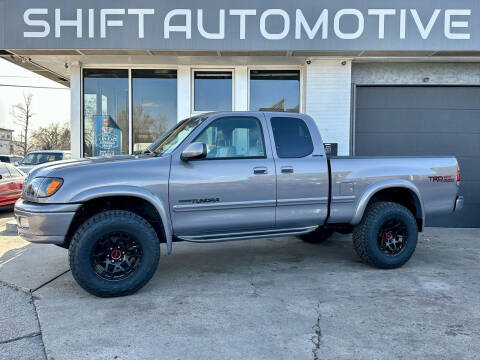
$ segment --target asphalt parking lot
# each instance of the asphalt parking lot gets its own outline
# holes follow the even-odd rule
[[[50,245],[34,245],[23,242],[16,235],[2,231],[12,213],[2,213],[0,221],[0,359],[161,359],[477,359],[480,352],[480,229],[429,229],[422,235],[414,257],[401,269],[386,271],[369,268],[360,262],[353,250],[349,236],[337,235],[324,245],[305,244],[295,237],[212,244],[174,243],[174,254],[168,257],[163,246],[160,265],[152,281],[137,294],[125,298],[101,299],[89,295],[75,283],[68,269],[66,250]]]

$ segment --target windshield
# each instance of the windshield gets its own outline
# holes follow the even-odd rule
[[[62,154],[60,153],[30,153],[25,156],[25,157],[21,163],[23,165],[36,165],[54,161],[62,160]]]
[[[207,118],[204,116],[196,116],[183,120],[171,129],[151,145],[149,147],[146,152],[154,152],[160,154],[165,154],[170,153],[177,148],[178,145],[196,128]]]

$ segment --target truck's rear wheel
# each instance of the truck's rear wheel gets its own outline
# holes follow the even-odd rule
[[[156,232],[148,222],[137,214],[127,211],[113,210],[100,213],[90,218],[77,230],[70,244],[69,252],[70,268],[75,279],[82,288],[94,295],[104,297],[122,296],[132,294],[144,286],[152,277],[158,265],[160,254],[160,247]]]
[[[314,231],[306,234],[304,234],[299,236],[303,241],[308,243],[317,244],[323,243],[326,241],[333,235],[334,231],[329,229],[318,229]]]
[[[418,230],[416,220],[410,211],[405,207],[396,203],[386,202],[377,202],[368,207],[360,224],[355,227],[353,234],[353,242],[356,252],[365,263],[376,267],[385,269],[398,268],[407,262],[415,251],[418,237]]]

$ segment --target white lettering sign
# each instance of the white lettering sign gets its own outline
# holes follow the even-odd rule
[[[283,9],[266,9],[258,14],[256,9],[218,9],[213,13],[208,13],[203,9],[173,9],[163,14],[152,8],[141,8],[75,9],[67,11],[70,16],[65,16],[61,9],[33,8],[24,10],[23,19],[25,27],[24,38],[41,38],[52,37],[59,38],[71,36],[72,31],[65,31],[65,28],[75,28],[76,38],[107,39],[110,26],[119,28],[114,33],[121,32],[127,25],[130,30],[135,25],[138,30],[134,37],[141,39],[161,36],[165,39],[171,39],[174,33],[176,39],[191,39],[224,40],[228,34],[242,40],[261,37],[267,40],[276,40],[289,39],[301,41],[336,40],[355,40],[368,35],[370,40],[373,32],[377,40],[431,39],[433,32],[436,40],[443,39],[462,41],[471,39],[470,27],[471,9],[436,9],[420,12],[416,9],[381,9],[375,8],[363,10],[355,9],[343,9],[333,12],[328,9],[320,9],[313,14],[301,9],[289,12]],[[147,31],[160,21],[163,26],[163,34],[152,34]],[[88,27],[88,32],[83,33],[83,26]],[[193,35],[192,24],[196,31]],[[53,27],[55,34],[50,34]],[[72,13],[77,14],[72,19]]]

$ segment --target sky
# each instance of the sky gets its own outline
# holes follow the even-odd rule
[[[0,58],[0,127],[16,130],[14,133],[14,138],[20,134],[18,126],[14,124],[14,119],[11,113],[13,105],[23,102],[23,94],[33,94],[32,104],[34,115],[31,121],[31,130],[41,126],[45,126],[52,122],[57,122],[62,124],[70,121],[70,90],[69,88],[50,80]]]

